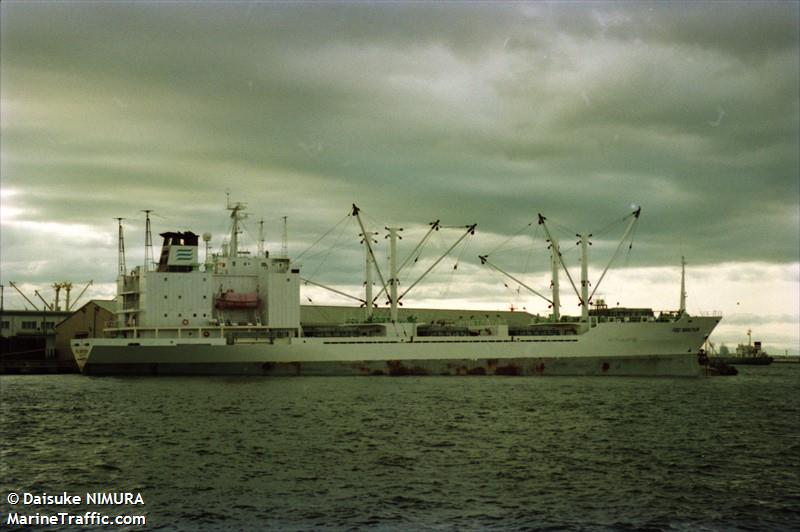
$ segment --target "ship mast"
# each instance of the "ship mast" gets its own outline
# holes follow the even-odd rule
[[[398,296],[397,296],[399,280],[398,279],[397,248],[397,239],[400,238],[397,233],[403,228],[393,227],[385,227],[389,232],[388,236],[390,241],[390,277],[389,281],[390,309],[390,318],[392,323],[397,323],[398,319]]]
[[[366,321],[370,321],[373,315],[373,260],[369,248],[365,245],[365,313]],[[372,238],[373,233],[365,233],[367,234],[362,234],[363,238]]]
[[[567,267],[560,252],[557,255],[559,263],[564,270],[571,285],[574,291],[581,301],[582,303],[581,295],[577,288]],[[539,220],[538,221],[539,225],[542,225],[546,235],[547,239],[553,243],[554,239],[546,223],[546,219],[540,212],[538,215]]]
[[[227,209],[231,211],[231,232],[228,250],[228,256],[234,258],[238,257],[238,236],[240,232],[239,225],[239,221],[245,218],[247,215],[242,212],[246,207],[244,203],[238,202],[231,204],[228,195]]]
[[[581,321],[588,322],[589,313],[589,293],[588,289],[589,285],[588,274],[588,237],[592,235],[583,234],[579,235],[575,235],[580,237],[581,255]]]
[[[141,211],[146,214],[145,244],[144,271],[150,271],[153,263],[153,249],[151,229],[151,223],[149,215],[152,210],[146,209]]]
[[[413,258],[415,263],[419,257],[414,258],[430,237],[434,231],[438,231],[441,227],[440,220],[436,220],[436,221],[429,223],[430,227],[428,231],[401,263],[397,268],[398,276]],[[384,291],[382,288],[374,298],[375,300],[382,295]],[[437,260],[437,263],[446,256],[447,253]],[[402,298],[404,294],[399,297]]]
[[[367,252],[371,260],[371,263],[374,267],[383,288],[383,291],[387,291],[387,284],[384,279],[382,273],[375,260],[375,256],[370,237],[366,236],[363,241],[367,249]],[[360,210],[354,203],[352,206],[352,215],[355,216],[363,235],[369,235],[360,216]],[[372,301],[365,301],[368,305],[372,305]]]
[[[551,242],[551,259],[552,281],[552,303],[553,309],[552,318],[554,322],[558,322],[560,319],[559,270],[559,260],[560,252],[557,241],[554,238]]]
[[[119,217],[115,218],[118,222],[118,274],[122,276],[126,274],[125,254],[124,237],[122,221],[124,220],[124,218]]]
[[[575,293],[579,299],[579,303],[582,308],[582,321],[588,321],[589,303],[603,280],[608,270],[622,248],[624,243],[628,238],[640,216],[641,212],[641,207],[636,207],[638,208],[626,217],[630,219],[615,252],[603,271],[590,295],[588,290],[589,286],[588,273],[588,245],[592,245],[588,240],[593,234],[581,234],[575,235],[580,239],[578,243],[581,247],[581,289],[579,291],[560,253],[557,254],[558,262],[565,272]],[[543,227],[548,240],[553,242],[554,240],[546,223],[546,218],[539,213],[539,224]],[[629,247],[632,247],[632,242]]]
[[[679,315],[683,315],[686,311],[686,298],[687,296],[685,288],[685,266],[686,264],[685,257],[681,256],[681,287],[680,298]]]

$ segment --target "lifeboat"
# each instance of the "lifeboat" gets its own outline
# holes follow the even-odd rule
[[[231,290],[216,296],[215,305],[216,309],[222,309],[226,310],[231,309],[254,309],[258,308],[260,304],[260,300],[257,293],[238,293]]]

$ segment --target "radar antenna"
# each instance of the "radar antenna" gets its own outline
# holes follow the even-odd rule
[[[281,256],[284,258],[288,258],[288,226],[287,222],[288,218],[287,216],[283,216],[283,231],[282,235]]]

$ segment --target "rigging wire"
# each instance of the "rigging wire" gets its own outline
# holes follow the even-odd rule
[[[348,228],[348,224],[344,224],[338,234],[334,243],[325,250],[324,251],[324,255],[322,259],[313,271],[305,278],[312,280],[317,274],[328,259],[333,251],[333,250],[338,248],[338,245],[342,238],[344,234],[346,229]],[[320,254],[314,255],[316,256]]]
[[[449,278],[442,293],[442,298],[446,297],[449,293],[453,280],[456,271],[461,261],[464,254],[468,248],[470,244],[472,239],[468,237],[460,244],[461,248],[455,263],[450,273]]]
[[[350,212],[345,216],[325,233],[321,236],[305,250],[295,257],[294,261],[298,261],[302,257],[332,232],[336,229],[336,227],[342,223],[346,220],[351,217]]]
[[[563,233],[571,235],[579,234],[580,232],[572,229],[566,226],[553,221],[551,218],[547,218],[548,224],[552,231],[553,228],[560,229]],[[560,237],[559,240],[563,240]]]
[[[518,236],[535,223],[531,222],[521,228],[516,232],[503,241],[497,246],[488,252],[485,256],[489,256],[493,254],[506,244],[513,239]]]
[[[533,233],[532,237],[532,241],[528,248],[528,252],[523,268],[522,274],[526,275],[530,266],[531,260],[533,254],[534,248],[536,241],[536,236],[540,227],[536,226]]]
[[[400,264],[406,263],[402,270],[400,270],[401,274],[400,279],[401,283],[406,280],[415,278],[417,276],[411,274],[425,262],[420,260],[426,250],[427,245],[430,241],[430,236],[417,251],[413,259],[412,260],[410,255],[405,258]],[[409,238],[409,235],[405,236]]]
[[[624,269],[629,267],[630,260],[632,253],[633,244],[635,235],[638,228],[638,223],[633,228],[631,232],[630,238],[630,242],[624,263]]]
[[[598,238],[616,229],[616,227],[625,223],[632,214],[629,214],[621,218],[618,218],[609,223],[598,231],[593,231],[592,233],[595,238]]]

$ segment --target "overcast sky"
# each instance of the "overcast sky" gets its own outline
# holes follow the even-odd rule
[[[363,209],[374,231],[390,223],[408,228],[401,249],[407,252],[427,222],[438,219],[451,226],[478,222],[478,232],[405,304],[470,306],[547,313],[546,304],[478,266],[477,254],[491,251],[542,213],[552,221],[576,274],[575,232],[594,232],[591,271],[596,280],[622,232],[622,224],[600,231],[642,205],[632,251],[625,251],[597,292],[613,304],[677,308],[680,256],[688,258],[689,311],[722,310],[726,317],[715,338],[730,344],[741,341],[748,326],[777,352],[797,352],[800,341],[800,55],[800,2],[497,3],[361,3],[3,2],[0,6],[1,163],[0,170],[2,284],[13,281],[52,296],[52,281],[95,282],[88,295],[110,296],[117,265],[115,216],[126,217],[129,268],[142,261],[142,209],[154,209],[154,232],[178,229],[212,232],[218,247],[226,229],[225,192],[248,205],[250,234],[263,216],[271,249],[279,252],[282,216],[288,216],[289,251],[296,255],[345,216],[354,201]],[[352,222],[344,224],[338,252],[320,253],[302,264],[315,280],[358,291],[363,268]],[[535,224],[492,255],[539,290],[547,291],[547,249]],[[452,230],[437,236],[426,259],[459,236]],[[564,311],[576,311],[574,295],[564,281]],[[303,296],[318,302],[344,302],[308,289]],[[24,302],[6,287],[6,307],[21,307]]]

